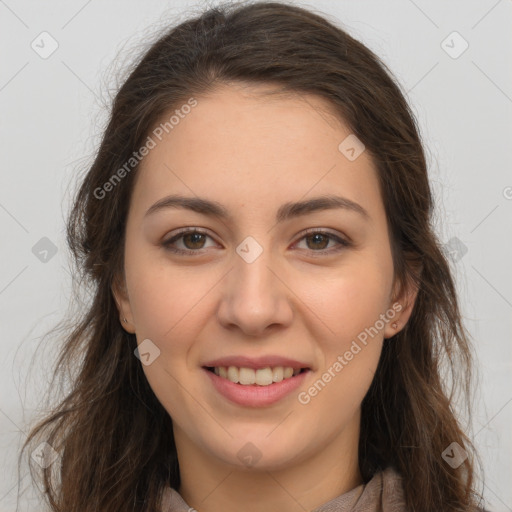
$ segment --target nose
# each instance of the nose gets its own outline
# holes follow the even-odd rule
[[[218,320],[225,329],[238,329],[248,336],[263,336],[271,331],[289,326],[293,318],[293,309],[290,299],[293,294],[287,286],[286,280],[272,261],[268,252],[264,250],[256,260],[249,263],[237,254],[234,254],[234,267],[225,278],[222,290],[222,295],[217,313]]]

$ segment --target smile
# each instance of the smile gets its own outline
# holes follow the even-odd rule
[[[217,375],[228,380],[233,383],[243,385],[251,385],[266,386],[283,381],[297,375],[302,372],[307,370],[305,367],[301,369],[297,368],[278,366],[273,368],[269,367],[259,369],[255,369],[243,367],[229,366],[230,367],[221,366],[219,367],[207,367],[208,370],[213,372]]]
[[[217,393],[232,403],[247,407],[264,407],[276,403],[291,393],[299,387],[310,372],[310,368],[270,367],[256,369],[232,366],[222,367],[203,367],[203,371],[209,379]]]

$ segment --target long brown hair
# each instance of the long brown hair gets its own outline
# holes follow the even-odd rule
[[[138,358],[133,355],[137,339],[122,328],[111,286],[123,270],[125,226],[137,165],[123,173],[122,179],[112,181],[112,177],[137,152],[164,114],[195,98],[229,82],[272,84],[287,92],[316,95],[329,101],[332,109],[364,144],[375,164],[388,222],[396,282],[401,286],[413,281],[419,290],[410,320],[400,332],[385,342],[373,383],[363,401],[358,465],[366,482],[378,471],[392,465],[402,476],[408,509],[415,512],[465,512],[480,504],[482,496],[475,491],[477,452],[454,414],[455,391],[461,390],[469,411],[473,359],[469,336],[462,323],[451,267],[432,227],[433,199],[427,173],[427,165],[416,121],[393,75],[373,52],[325,17],[305,8],[277,2],[246,2],[213,7],[165,31],[139,59],[116,94],[99,149],[78,190],[67,224],[68,243],[75,262],[75,283],[91,291],[90,301],[68,332],[53,373],[69,379],[71,389],[31,430],[21,452],[44,441],[61,456],[58,461],[42,469],[31,463],[31,476],[44,485],[44,494],[52,512],[80,512],[157,511],[165,485],[179,489],[180,477],[171,419],[150,388]],[[451,467],[441,454],[455,442],[469,456],[458,468]],[[451,387],[447,384],[441,368],[450,371]]]

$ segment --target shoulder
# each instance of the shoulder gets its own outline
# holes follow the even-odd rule
[[[389,466],[376,475],[381,477],[382,484],[383,500],[385,503],[390,502],[395,505],[405,507],[405,503],[403,485],[403,478],[399,472],[391,466]],[[478,507],[474,512],[494,512],[484,508]],[[399,507],[398,510],[402,510]]]
[[[382,493],[382,501],[384,510],[395,511],[406,511],[406,504],[402,477],[393,467],[389,466],[377,474],[380,478]]]
[[[178,491],[171,487],[167,486],[164,489],[162,497],[162,504],[160,512],[190,512],[195,509],[193,509],[186,503],[178,492]]]

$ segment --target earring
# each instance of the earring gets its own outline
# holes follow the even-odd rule
[[[392,322],[392,325],[393,329],[397,329],[398,325],[395,321],[393,324]]]
[[[128,323],[127,319],[124,317],[123,316],[123,321],[126,323]]]

